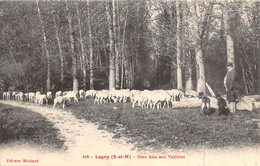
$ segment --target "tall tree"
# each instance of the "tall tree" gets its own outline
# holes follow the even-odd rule
[[[229,23],[229,19],[230,21],[229,17],[228,6],[228,2],[225,2],[223,8],[222,7],[223,17],[224,29],[224,33],[226,38],[227,52],[227,62],[232,62],[234,67],[235,67],[235,63],[234,48],[234,41],[231,35],[231,33]]]
[[[182,64],[181,60],[182,52],[182,37],[181,39],[182,35],[182,23],[180,14],[181,10],[180,7],[179,0],[176,0],[176,13],[177,21],[176,40],[176,46],[177,62],[177,89],[183,90],[181,89],[183,89],[182,84]]]
[[[160,28],[159,30],[158,21],[158,16],[161,14],[162,10],[160,4],[161,6],[161,2],[157,0],[156,1],[150,0],[146,0],[146,5],[148,12],[149,17],[148,18],[148,33],[150,34],[149,37],[152,37],[148,39],[149,43],[149,53],[150,57],[147,60],[147,62],[152,64],[152,76],[149,77],[152,77],[153,79],[153,83],[155,87],[157,84],[156,73],[158,65],[158,59],[160,47],[158,40],[156,37],[159,36]],[[148,77],[150,75],[146,76]],[[150,79],[149,78],[145,78],[148,79]]]
[[[112,20],[113,24],[113,35],[115,55],[115,88],[119,88],[120,79],[119,70],[119,40],[120,34],[119,34],[117,26],[119,26],[119,24],[117,24],[116,17],[117,19],[116,8],[115,0],[112,0],[112,16],[113,22]]]
[[[60,74],[61,90],[63,90],[64,78],[64,58],[61,45],[59,30],[58,29],[57,24],[54,13],[54,9],[52,5],[51,7],[52,7],[51,13],[52,15],[53,24],[54,22],[55,34],[59,50],[60,60],[60,66],[61,64],[60,68],[61,72]]]
[[[121,65],[122,63],[121,70],[121,89],[123,89],[124,83],[125,81],[125,85],[128,80],[127,78],[129,71],[127,70],[129,70],[127,66],[126,66],[127,64],[126,57],[124,53],[125,41],[125,37],[126,29],[128,14],[128,8],[126,5],[126,11],[123,30],[122,43],[121,52],[122,58],[121,56],[122,60]],[[124,77],[125,75],[125,79]],[[128,87],[127,85],[126,87]]]
[[[45,32],[43,23],[41,15],[41,12],[39,6],[38,0],[36,0],[38,14],[39,18],[42,31],[44,46],[46,54],[47,62],[47,75],[46,90],[49,91],[50,91],[51,85],[50,76],[51,78],[51,73],[50,64],[51,66],[50,62],[51,64],[50,58],[49,51],[47,47],[47,41]]]
[[[90,74],[90,89],[94,89],[94,75],[93,68],[94,64],[92,63],[94,63],[93,58],[93,54],[92,39],[93,41],[92,37],[91,22],[90,6],[89,0],[87,0],[87,20],[88,28],[88,32],[89,38],[88,36],[89,46],[89,68],[90,72],[89,70]]]
[[[86,54],[83,42],[83,38],[81,25],[81,21],[79,9],[79,1],[76,6],[77,16],[77,18],[79,26],[79,36],[80,34],[79,38],[80,40],[81,56],[82,57],[81,60],[82,65],[83,81],[83,89],[86,90],[86,76],[87,78],[86,71]]]
[[[204,59],[203,55],[202,46],[200,35],[199,22],[198,22],[199,20],[198,15],[199,17],[198,8],[196,2],[191,2],[189,3],[189,7],[191,14],[191,27],[193,27],[193,29],[191,29],[191,34],[193,38],[193,44],[195,48],[196,61],[197,65],[198,72],[197,81],[197,91],[202,92],[206,92],[205,72],[204,63]]]
[[[77,70],[77,61],[75,52],[74,43],[73,31],[72,22],[72,17],[69,9],[69,5],[67,1],[68,0],[65,0],[66,4],[66,11],[68,12],[68,16],[67,19],[68,17],[69,30],[69,34],[71,50],[72,65],[72,69],[73,85],[73,90],[74,92],[78,92],[78,87]]]
[[[114,52],[114,48],[113,31],[113,26],[112,17],[110,13],[111,13],[110,9],[110,5],[109,0],[105,1],[107,2],[106,7],[106,14],[108,26],[109,38],[109,90],[111,90],[115,88],[115,62],[114,57],[115,59]]]

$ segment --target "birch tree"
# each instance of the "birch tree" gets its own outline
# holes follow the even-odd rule
[[[233,39],[231,35],[229,23],[229,15],[227,3],[229,3],[227,2],[225,3],[224,4],[224,5],[222,9],[223,15],[224,31],[225,36],[226,40],[227,52],[227,62],[232,62],[234,67],[235,67],[235,63],[234,48],[234,43]]]
[[[109,38],[109,90],[111,90],[115,88],[115,62],[114,57],[115,59],[114,52],[115,52],[114,49],[113,31],[113,26],[112,17],[110,13],[111,13],[109,9],[110,8],[109,5],[109,0],[107,0],[106,3],[107,3],[106,6],[106,14],[108,26]]]
[[[182,32],[182,26],[180,12],[181,12],[180,7],[179,0],[176,0],[176,12],[177,22],[176,41],[176,46],[177,62],[177,89],[183,90],[181,89],[183,89],[182,84],[182,68],[181,70],[182,66],[181,58],[182,52],[182,45],[181,47],[182,40],[181,36]]]
[[[61,64],[60,68],[61,72],[60,74],[61,90],[63,90],[64,78],[64,58],[62,50],[60,38],[60,34],[58,29],[56,20],[55,18],[53,6],[50,7],[52,7],[51,11],[53,23],[54,23],[55,33],[56,38],[58,46],[60,59],[60,66]]]
[[[126,5],[126,12],[125,17],[123,30],[122,45],[121,50],[122,60],[121,65],[122,63],[121,70],[121,89],[123,89],[124,81],[126,85],[126,82],[128,82],[128,78],[127,80],[128,76],[127,78],[129,71],[127,70],[129,70],[127,66],[126,66],[127,64],[126,57],[124,53],[125,41],[125,36],[127,23],[128,13],[128,8]],[[125,86],[128,87],[128,86],[129,85]],[[125,75],[125,79],[124,77]]]
[[[115,0],[112,0],[112,14],[113,30],[113,38],[114,42],[115,58],[115,88],[118,89],[119,87],[120,80],[119,69],[119,39],[120,35],[117,30],[119,29],[116,27],[120,25],[118,23],[117,25],[116,17],[117,19],[116,8]]]
[[[50,62],[51,64],[50,58],[49,51],[47,47],[47,43],[46,34],[44,29],[43,20],[42,22],[41,12],[39,6],[38,0],[36,0],[38,14],[41,27],[42,31],[43,38],[44,48],[46,53],[47,63],[47,75],[46,90],[49,91],[50,91],[51,85],[50,76],[51,78],[51,73],[50,64],[51,66]]]
[[[191,14],[191,21],[190,19],[191,26],[194,29],[191,29],[191,34],[193,38],[192,43],[195,49],[196,60],[198,72],[197,81],[197,91],[202,92],[206,92],[206,88],[205,75],[204,61],[202,47],[200,35],[199,23],[198,21],[200,20],[198,11],[198,7],[196,3],[197,2],[189,2],[189,7]]]
[[[71,50],[72,65],[72,69],[73,85],[73,90],[74,92],[78,92],[78,87],[77,70],[77,61],[75,53],[74,43],[73,30],[72,23],[72,19],[68,4],[67,0],[65,0],[66,6],[66,11],[68,12],[68,16],[67,19],[68,17],[69,31],[69,35]]]
[[[77,3],[76,8],[77,14],[77,18],[79,26],[79,36],[80,34],[79,38],[80,42],[81,54],[82,71],[83,75],[83,89],[86,90],[86,79],[87,75],[86,70],[86,54],[83,42],[82,28],[80,15],[79,8],[78,9],[79,3]]]
[[[88,29],[88,33],[89,37],[88,35],[89,47],[89,68],[90,72],[89,70],[90,74],[90,89],[94,89],[94,79],[93,64],[94,66],[93,56],[92,37],[91,22],[90,6],[89,0],[87,0],[87,19]]]

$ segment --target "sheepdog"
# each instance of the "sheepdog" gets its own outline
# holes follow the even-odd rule
[[[213,114],[215,111],[215,109],[211,107],[210,106],[210,101],[209,97],[205,96],[206,95],[202,92],[200,92],[198,97],[200,98],[198,99],[202,99],[201,108],[200,114],[203,113],[208,116]]]
[[[227,106],[226,100],[223,98],[218,94],[216,96],[218,103],[217,101],[218,109],[218,114],[219,116],[223,115],[227,116],[230,112],[229,108]]]

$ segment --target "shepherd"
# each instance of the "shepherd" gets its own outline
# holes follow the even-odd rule
[[[226,65],[227,69],[227,73],[224,79],[224,85],[226,89],[227,96],[226,100],[228,101],[228,107],[231,113],[235,113],[236,111],[236,102],[237,96],[235,90],[236,72],[232,62],[228,62]]]

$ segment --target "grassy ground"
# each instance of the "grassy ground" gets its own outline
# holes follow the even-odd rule
[[[131,103],[120,103],[98,104],[93,104],[93,99],[88,99],[77,103],[71,103],[67,109],[72,111],[72,112],[76,117],[85,119],[91,122],[97,122],[100,129],[105,129],[114,133],[114,138],[125,137],[135,144],[138,149],[142,149],[147,147],[155,149],[159,149],[164,147],[169,148],[193,148],[200,147],[205,145],[210,148],[236,147],[249,146],[253,146],[260,143],[258,132],[258,125],[251,119],[259,119],[259,114],[247,111],[237,111],[236,115],[222,116],[219,117],[216,113],[208,117],[206,116],[199,115],[199,108],[163,109],[159,110],[143,109],[139,107],[131,108]]]
[[[27,143],[30,144],[40,146],[44,148],[58,149],[62,149],[64,141],[63,141],[58,138],[59,134],[57,129],[55,129],[52,123],[45,118],[39,114],[23,108],[14,107],[7,105],[0,104],[0,144],[11,144],[15,142],[19,144]]]

